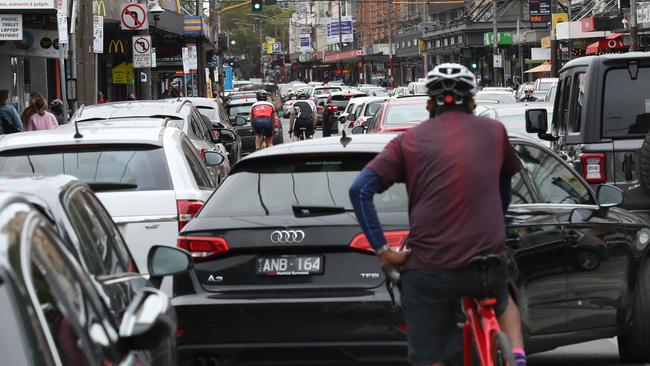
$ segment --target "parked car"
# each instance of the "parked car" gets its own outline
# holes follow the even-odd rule
[[[177,338],[182,359],[220,356],[222,360],[243,360],[262,363],[269,354],[300,364],[313,359],[315,353],[324,365],[342,359],[351,362],[404,362],[407,352],[398,294],[385,285],[384,274],[352,211],[347,190],[360,171],[396,134],[355,135],[343,143],[339,137],[311,140],[265,149],[242,160],[179,237],[178,246],[192,251],[195,271],[175,277],[175,305],[183,335]],[[527,138],[510,136],[524,169],[513,178],[513,201],[507,213],[507,254],[514,266],[509,284],[512,296],[521,309],[527,352],[533,353],[584,341],[619,336],[622,358],[637,362],[650,362],[650,349],[644,336],[649,331],[650,301],[650,264],[647,260],[650,229],[646,220],[616,206],[623,200],[620,190],[605,184],[594,191],[564,160],[547,148]],[[398,247],[407,239],[409,227],[407,194],[404,184],[396,184],[374,200],[390,244]]]
[[[407,86],[408,94],[411,95],[427,95],[428,91],[426,85],[426,83],[422,81],[417,81],[419,82],[410,82]]]
[[[552,123],[548,132],[547,126],[551,119],[543,115],[547,110],[529,111],[535,118],[528,118],[528,132],[539,133],[541,138],[551,140],[556,151],[565,156],[589,183],[596,185],[607,182],[623,189],[625,201],[622,207],[650,216],[650,111],[646,102],[650,99],[650,68],[645,63],[650,61],[650,53],[625,53],[581,58],[570,61],[561,69]]]
[[[39,175],[70,174],[91,185],[119,228],[139,268],[146,268],[147,252],[155,245],[174,246],[178,231],[184,227],[216,188],[205,165],[185,134],[176,127],[160,127],[160,121],[150,120],[122,120],[78,122],[82,137],[75,138],[75,126],[70,124],[52,130],[4,135],[0,138],[0,175],[30,174]],[[215,165],[226,158],[215,151],[205,152],[206,163]],[[167,283],[162,287],[171,295],[171,284]]]
[[[155,288],[140,274],[127,271],[127,258],[120,256],[109,247],[100,247],[101,243],[83,243],[82,249],[95,251],[103,256],[95,259],[100,262],[84,263],[59,234],[50,218],[20,193],[1,192],[0,197],[0,226],[3,234],[0,238],[0,305],[3,326],[0,332],[4,339],[0,347],[4,365],[176,365],[175,345],[176,317],[169,297]],[[151,281],[159,281],[163,276],[187,271],[192,263],[188,253],[172,247],[152,247],[147,265]],[[87,271],[93,266],[113,266],[124,271],[110,277]],[[52,199],[69,200],[67,196],[52,196]],[[60,187],[49,187],[51,192],[61,192]],[[93,205],[92,200],[82,203]],[[84,193],[87,199],[92,193]],[[23,180],[15,183],[30,183]]]
[[[382,108],[375,111],[370,121],[365,124],[361,129],[357,128],[353,133],[367,132],[372,133],[401,132],[419,124],[421,122],[430,118],[430,114],[426,107],[429,97],[425,96],[414,96],[412,97],[406,97],[388,100],[384,103]]]
[[[107,122],[112,121],[129,120],[131,123],[148,119],[158,120],[159,126],[161,120],[170,120],[187,135],[198,153],[202,157],[209,151],[215,151],[226,156],[228,151],[214,136],[211,127],[205,123],[199,110],[192,105],[191,101],[178,98],[152,101],[133,101],[98,104],[80,108],[71,119],[70,123],[80,122],[103,121]],[[218,165],[209,167],[210,174],[217,183],[223,180],[230,170],[230,162],[226,159]]]
[[[516,101],[514,95],[511,91],[484,91],[482,90],[477,93],[475,97],[476,102],[479,103],[485,101],[496,101],[499,103],[515,103]]]
[[[552,87],[552,86],[557,85],[559,79],[557,78],[540,78],[536,80],[535,81],[535,90],[542,90],[546,91]]]

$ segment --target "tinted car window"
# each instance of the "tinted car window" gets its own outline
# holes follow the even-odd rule
[[[650,130],[650,87],[650,67],[639,67],[635,80],[627,68],[610,70],[606,73],[603,97],[603,137],[610,137],[633,135],[646,135]]]
[[[520,172],[514,175],[511,180],[512,188],[512,197],[511,204],[524,204],[533,203],[533,197],[527,185]]]
[[[212,185],[208,176],[197,157],[195,151],[189,144],[187,141],[183,141],[182,145],[182,149],[196,182],[199,188],[204,189],[210,189]]]
[[[372,116],[380,109],[383,104],[383,102],[379,103],[371,103],[367,105],[364,116]]]
[[[209,106],[197,106],[197,108],[201,114],[207,117],[209,118],[207,119],[219,121],[219,117],[218,112],[217,110]]]
[[[163,149],[157,146],[139,145],[90,145],[88,146],[66,146],[5,151],[0,156],[0,174],[8,175],[23,174],[51,175],[64,174],[75,176],[87,183],[96,183],[115,184],[115,188],[110,190],[135,190],[139,191],[160,190],[172,190],[172,185]],[[117,184],[127,184],[121,186]]]
[[[572,97],[571,95],[573,108],[572,117],[568,122],[569,132],[580,132],[581,121],[582,113],[582,108],[584,104],[584,100],[586,83],[586,73],[582,73],[576,74],[573,80],[574,83],[573,88]]]
[[[272,161],[250,162],[235,173],[228,177],[206,204],[200,215],[209,217],[238,216],[293,215],[292,205],[311,206],[345,207],[347,209],[352,209],[348,194],[349,188],[360,171],[370,160],[373,156],[364,154],[358,155],[347,154],[339,157],[283,157]],[[391,211],[406,212],[409,204],[404,184],[396,184],[380,195],[375,196],[375,204],[378,211]]]
[[[421,104],[389,105],[384,120],[384,125],[397,125],[412,122],[420,122],[429,119],[429,112],[426,108],[426,102]]]
[[[56,345],[59,354],[65,365],[89,365],[102,364],[101,357],[97,350],[86,336],[91,324],[98,320],[82,289],[82,282],[73,272],[69,263],[62,256],[52,238],[40,226],[33,231],[31,254],[31,276],[38,301],[47,321],[49,331]]]
[[[229,110],[230,117],[235,117],[240,115],[243,116],[249,116],[251,112],[252,106],[252,104],[247,104],[243,105],[239,105],[231,106]]]
[[[514,145],[516,151],[533,183],[540,195],[544,203],[589,204],[593,203],[589,190],[575,174],[561,163],[554,155],[536,147],[522,144]]]

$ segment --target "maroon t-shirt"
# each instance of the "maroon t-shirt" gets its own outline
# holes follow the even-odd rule
[[[519,171],[521,165],[509,141],[504,127],[497,121],[461,112],[448,112],[424,122],[393,139],[378,156],[369,163],[368,167],[377,173],[380,178],[383,191],[396,182],[406,182],[409,200],[410,233],[406,244],[413,251],[403,268],[408,269],[427,269],[431,270],[454,269],[464,267],[469,259],[479,254],[502,253],[505,241],[505,227],[499,188],[500,176],[510,178]]]

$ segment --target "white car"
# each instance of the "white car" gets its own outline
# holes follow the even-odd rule
[[[351,130],[355,127],[363,124],[367,118],[372,117],[376,111],[376,102],[382,102],[390,98],[387,96],[385,97],[360,97],[351,99],[345,110],[338,119],[340,124],[339,129],[344,130],[348,135],[351,134]]]
[[[150,248],[155,245],[176,246],[177,234],[199,210],[215,188],[209,176],[208,170],[187,136],[178,127],[161,127],[161,121],[153,119],[133,120],[78,122],[79,131],[83,137],[75,138],[75,124],[66,124],[54,130],[9,134],[0,136],[0,174],[7,176],[28,174],[41,175],[65,174],[75,176],[90,185],[110,214],[120,230],[139,268],[146,269],[147,257]],[[212,151],[205,153],[210,165],[217,164],[226,158],[221,154]],[[171,294],[171,279],[164,283],[165,292]]]

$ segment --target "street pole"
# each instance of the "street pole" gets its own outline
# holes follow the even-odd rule
[[[148,67],[144,68],[134,69],[136,74],[136,83],[138,83],[139,87],[138,99],[143,100],[152,100],[151,79],[151,69]],[[150,35],[149,30],[147,25],[147,29],[138,30],[136,35],[148,36]],[[147,6],[146,1],[140,0],[137,2],[142,5],[146,8]],[[141,76],[142,74],[146,75],[146,81],[143,82]],[[147,18],[147,23],[148,21],[149,15],[148,13]]]
[[[638,51],[638,35],[637,14],[637,4],[636,0],[630,0],[630,52]]]
[[[520,82],[523,83],[524,81],[524,64],[523,47],[520,30],[520,20],[517,20],[517,29],[518,51],[518,55],[520,63]]]
[[[558,44],[555,33],[553,28],[551,27],[550,35],[551,57],[551,70],[550,77],[558,77],[559,73],[558,74],[559,69],[558,48]],[[555,13],[557,8],[557,0],[553,0],[551,7],[552,10],[551,13]]]
[[[392,5],[392,0],[387,0],[388,6],[388,22],[389,28],[388,26],[389,50],[389,86],[393,87],[394,79],[394,65],[393,44],[393,39],[392,18],[392,14],[393,10]]]
[[[341,13],[342,15],[341,8],[341,1],[339,0],[338,3],[338,23],[339,43],[339,52],[343,51],[342,30],[342,21],[341,23],[342,18]],[[339,61],[338,71],[342,73],[339,75],[342,75],[343,64],[342,61]]]
[[[496,66],[495,59],[499,53],[498,40],[498,34],[497,11],[497,0],[492,0],[493,25],[493,38],[492,42],[493,46],[493,73],[494,81],[493,79],[494,86],[500,86],[500,80],[498,68]]]

